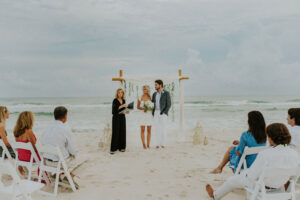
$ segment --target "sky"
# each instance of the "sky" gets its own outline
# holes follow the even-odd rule
[[[119,69],[124,69],[124,74],[140,76],[144,75],[159,76],[177,75],[178,69],[182,69],[185,76],[189,76],[190,80],[185,81],[185,95],[192,96],[223,95],[300,95],[300,0],[140,0],[13,0],[0,0],[0,97],[31,97],[82,96],[111,96],[119,85],[110,79],[117,76]]]

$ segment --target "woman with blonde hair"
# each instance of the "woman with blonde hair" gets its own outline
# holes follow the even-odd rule
[[[21,113],[20,113],[17,120],[16,124],[14,128],[14,135],[16,139],[16,142],[26,143],[30,142],[32,145],[35,151],[37,152],[36,143],[36,139],[35,135],[32,130],[34,123],[34,116],[32,112],[30,111],[25,111]],[[18,149],[18,159],[22,161],[25,161],[30,162],[31,154],[32,153],[28,150],[22,149]],[[19,169],[23,175],[24,174],[23,170],[19,168]]]
[[[126,103],[124,90],[122,88],[118,88],[116,92],[115,97],[112,104],[112,115],[113,113],[112,122],[112,131],[111,146],[110,153],[113,154],[118,150],[122,152],[125,152],[126,148],[126,122],[125,113],[120,113],[128,107]]]
[[[140,121],[141,133],[141,138],[144,150],[145,149],[150,148],[151,132],[153,117],[152,118],[152,113],[148,105],[151,103],[152,105],[150,92],[150,88],[148,85],[144,85],[146,86],[143,86],[143,94],[139,100],[138,98],[137,108],[142,111],[141,112],[139,117]],[[147,145],[146,147],[145,139],[145,135],[144,135],[146,126],[147,128]]]
[[[35,135],[32,129],[33,129],[34,121],[34,114],[30,111],[25,111],[21,113],[20,113],[17,120],[16,124],[14,128],[14,135],[16,139],[16,142],[26,143],[30,142],[37,155],[39,160],[41,160],[36,147],[36,142],[37,140]],[[31,156],[31,152],[28,150],[22,149],[18,149],[18,159],[22,161],[30,162]],[[22,175],[26,175],[24,169],[20,166],[19,165],[19,170]],[[50,183],[52,183],[51,182],[46,172],[47,178],[48,178]],[[45,183],[44,179],[41,183]],[[39,174],[39,169],[38,172]]]
[[[5,129],[6,127],[6,121],[9,117],[9,112],[6,106],[0,106],[0,138],[6,146],[12,158],[15,158],[15,154],[7,138],[7,133]],[[3,150],[0,146],[0,157],[2,157]]]

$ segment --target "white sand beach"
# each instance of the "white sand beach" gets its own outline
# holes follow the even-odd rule
[[[85,157],[90,160],[82,166],[76,172],[80,177],[80,190],[74,193],[66,189],[60,188],[59,193],[56,199],[71,200],[87,199],[92,200],[104,199],[107,200],[155,199],[161,200],[164,199],[209,199],[205,189],[205,184],[210,183],[214,186],[218,186],[224,182],[232,173],[229,168],[225,168],[223,174],[219,175],[208,174],[210,170],[217,165],[223,154],[230,144],[232,140],[239,136],[240,131],[222,132],[205,133],[208,137],[208,145],[193,145],[192,140],[192,132],[187,137],[188,142],[176,142],[175,138],[175,133],[169,133],[169,144],[167,148],[158,150],[153,147],[149,150],[144,150],[140,147],[136,147],[136,143],[139,139],[139,135],[128,134],[128,144],[127,152],[110,155],[108,151],[104,151],[98,148],[98,144],[100,136],[93,133],[82,135],[76,134],[81,153]],[[238,190],[223,199],[243,199],[245,194],[242,190]],[[48,200],[56,198],[44,196],[39,194],[34,194],[35,199]],[[153,143],[155,138],[153,137]]]
[[[218,165],[224,153],[234,140],[239,138],[242,132],[247,129],[247,113],[259,107],[263,111],[267,124],[275,122],[285,122],[287,108],[300,105],[299,101],[294,97],[284,99],[280,98],[273,100],[265,98],[257,103],[252,104],[253,100],[245,102],[242,97],[230,98],[226,101],[221,98],[195,99],[200,103],[195,104],[193,99],[188,99],[185,108],[186,122],[185,126],[186,142],[176,142],[178,123],[170,119],[168,127],[168,145],[166,149],[155,150],[156,137],[153,129],[152,141],[150,150],[144,150],[141,143],[138,124],[135,115],[127,115],[127,152],[110,155],[108,150],[99,149],[98,144],[103,133],[105,125],[111,121],[111,106],[108,100],[98,103],[98,98],[70,99],[67,103],[70,110],[70,119],[69,124],[76,138],[82,156],[89,160],[74,172],[80,177],[80,189],[74,193],[68,189],[60,187],[57,198],[42,195],[37,193],[33,195],[34,199],[47,200],[57,199],[62,200],[79,200],[83,199],[96,200],[103,199],[107,200],[158,199],[187,199],[191,200],[198,199],[204,200],[209,198],[205,190],[205,184],[210,183],[215,189],[219,186],[229,177],[233,175],[229,168],[225,167],[223,173],[219,175],[208,174],[210,171]],[[59,105],[63,98],[51,99],[41,99],[37,100],[28,98],[27,101],[16,99],[11,102],[4,102],[12,113],[7,125],[8,137],[10,141],[14,140],[12,132],[18,113],[26,109],[31,110],[35,113],[36,119],[34,130],[39,142],[41,135],[47,126],[52,122],[54,105]],[[203,130],[202,140],[204,135],[208,137],[208,145],[204,146],[202,141],[200,145],[194,145],[192,141],[195,126],[198,121],[202,124]],[[236,200],[245,199],[245,194],[243,190],[237,190],[223,198]],[[273,109],[274,105],[278,109]]]

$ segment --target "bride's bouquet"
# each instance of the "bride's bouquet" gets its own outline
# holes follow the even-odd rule
[[[149,100],[144,103],[144,108],[145,108],[147,109],[143,112],[152,111],[154,108],[154,103],[151,101]]]

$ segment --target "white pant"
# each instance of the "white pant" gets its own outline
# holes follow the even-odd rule
[[[214,192],[214,199],[217,200],[221,199],[229,193],[236,189],[242,189],[246,187],[252,188],[254,187],[254,183],[248,178],[247,178],[245,173],[240,173],[242,174],[235,175],[227,179],[223,185]]]
[[[166,143],[167,129],[166,131],[167,126],[168,116],[165,114],[160,115],[160,111],[158,110],[156,110],[154,114],[154,125],[157,141],[157,146],[165,146],[166,144]]]
[[[73,172],[74,171],[84,163],[87,161],[86,159],[80,156],[74,157],[75,156],[71,156],[65,159],[65,160],[68,168],[70,172]],[[48,166],[56,167],[58,163],[59,162],[52,161],[45,159],[45,164]]]

